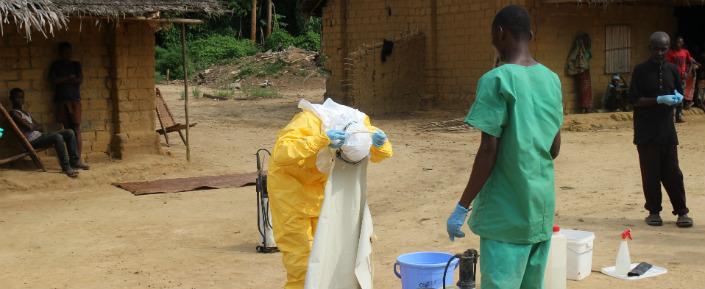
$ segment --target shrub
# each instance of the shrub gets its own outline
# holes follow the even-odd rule
[[[195,71],[204,69],[214,64],[225,62],[242,57],[256,54],[258,50],[257,46],[248,40],[235,38],[231,36],[213,34],[206,37],[192,41],[188,45],[189,76],[193,76]],[[167,68],[171,72],[170,77],[173,79],[183,78],[182,58],[180,44],[169,42],[168,47],[163,47],[157,46],[155,50],[156,66],[158,71],[162,74],[166,74]]]
[[[287,48],[291,46],[295,46],[296,42],[295,38],[285,30],[281,29],[274,30],[270,35],[265,41],[265,50],[272,50],[279,51]]]
[[[162,75],[166,75],[167,70],[170,70],[170,79],[182,79],[184,75],[183,71],[181,51],[179,48],[174,47],[164,48],[158,46],[155,48],[156,68]],[[190,76],[194,75],[195,70],[193,66],[193,62],[189,60],[189,74]]]
[[[242,57],[256,54],[258,52],[258,48],[251,41],[244,39],[238,39],[231,36],[219,35],[211,35],[206,38],[195,40],[189,44],[189,52],[196,64],[196,69],[200,70],[214,64]]]
[[[311,51],[320,51],[321,43],[321,37],[320,33],[313,31],[308,31],[301,35],[296,37],[295,42],[295,46],[304,49]]]

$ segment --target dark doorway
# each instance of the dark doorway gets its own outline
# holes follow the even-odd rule
[[[705,50],[705,7],[697,6],[690,6],[686,7],[676,7],[674,13],[678,20],[678,29],[673,41],[675,41],[675,37],[680,36],[684,37],[686,48],[694,55],[698,55]]]

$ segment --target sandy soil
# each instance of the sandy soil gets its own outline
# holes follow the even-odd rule
[[[82,172],[79,180],[71,180],[57,173],[39,173],[26,170],[2,169],[0,175],[0,288],[281,288],[285,277],[279,254],[264,255],[255,253],[257,238],[254,187],[135,197],[111,186],[111,182],[250,171],[255,170],[254,153],[260,147],[271,148],[277,130],[295,113],[297,98],[320,99],[324,89],[290,90],[280,99],[217,102],[205,99],[194,100],[191,112],[198,125],[192,130],[193,163],[184,163],[184,147],[180,143],[165,149],[169,154],[93,164],[92,171]],[[567,283],[571,289],[614,288],[664,289],[669,288],[703,288],[705,284],[705,226],[705,174],[702,167],[705,154],[705,116],[691,115],[688,123],[678,126],[681,139],[680,155],[692,214],[698,225],[690,229],[676,229],[673,217],[665,214],[665,227],[649,228],[641,220],[645,216],[636,151],[631,142],[632,133],[627,121],[609,114],[571,116],[567,122],[584,125],[583,132],[566,131],[563,138],[563,149],[557,163],[558,225],[596,232],[593,266],[595,270],[613,264],[621,231],[627,227],[633,228],[632,257],[634,261],[645,261],[668,268],[670,272],[664,276],[636,282],[624,282],[595,273],[584,281]],[[461,117],[464,111],[451,112],[426,112],[376,119],[375,123],[389,134],[395,146],[396,157],[382,164],[371,166],[369,174],[369,196],[378,238],[375,255],[376,288],[400,288],[400,283],[392,273],[392,266],[398,254],[424,250],[460,252],[468,248],[478,248],[479,240],[475,235],[452,243],[447,240],[445,221],[466,181],[479,138],[476,131],[430,132],[418,128],[429,123]],[[162,87],[174,112],[181,118],[178,86]],[[666,197],[664,207],[671,211]],[[322,87],[320,78],[315,85]]]

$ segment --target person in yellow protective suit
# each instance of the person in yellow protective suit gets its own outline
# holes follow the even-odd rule
[[[344,136],[340,136],[341,131],[323,131],[321,120],[313,112],[305,110],[295,115],[290,123],[279,132],[273,151],[268,170],[268,189],[275,241],[283,256],[283,262],[287,272],[287,282],[284,289],[303,289],[311,248],[320,210],[324,196],[324,189],[328,176],[317,169],[316,162],[317,156],[320,150],[330,146],[334,148],[340,147],[344,141]],[[383,132],[371,125],[369,118],[365,117],[365,125],[372,134],[373,144],[370,149],[370,161],[376,163],[392,156],[392,146]]]

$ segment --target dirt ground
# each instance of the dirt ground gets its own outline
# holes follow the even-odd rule
[[[54,165],[51,174],[7,168],[0,169],[0,289],[27,288],[32,289],[69,288],[74,289],[117,288],[281,288],[285,277],[279,254],[259,255],[254,251],[257,241],[255,192],[253,187],[135,197],[109,184],[113,182],[252,171],[256,169],[253,154],[259,148],[271,148],[276,132],[297,112],[296,101],[302,97],[319,101],[323,92],[322,79],[314,79],[317,89],[288,89],[280,99],[214,101],[207,99],[193,100],[192,117],[199,124],[192,130],[193,160],[189,165],[184,160],[185,151],[182,143],[165,148],[166,154],[93,164],[93,170],[82,172],[79,179],[71,180],[59,174],[53,160],[46,160]],[[660,228],[647,227],[642,220],[645,215],[636,150],[631,143],[632,133],[627,116],[606,114],[572,116],[567,118],[561,155],[557,161],[557,223],[563,227],[594,231],[596,235],[593,270],[613,264],[622,229],[633,228],[634,241],[630,243],[633,261],[644,261],[668,268],[669,274],[660,277],[632,282],[619,281],[596,272],[581,282],[568,281],[570,289],[619,288],[659,289],[705,288],[705,212],[705,168],[705,116],[691,113],[686,124],[679,125],[681,166],[684,172],[689,203],[696,226],[690,229],[677,229],[669,212],[671,206],[665,196],[665,225]],[[479,139],[479,133],[472,130],[446,131],[421,129],[429,123],[462,117],[464,111],[435,111],[379,118],[373,121],[388,133],[394,145],[395,157],[381,164],[370,166],[368,192],[378,238],[375,249],[375,288],[402,288],[391,269],[397,255],[409,252],[427,250],[457,252],[479,247],[479,239],[472,235],[452,243],[447,240],[445,222],[466,182]],[[161,88],[178,119],[182,118],[178,85]]]

